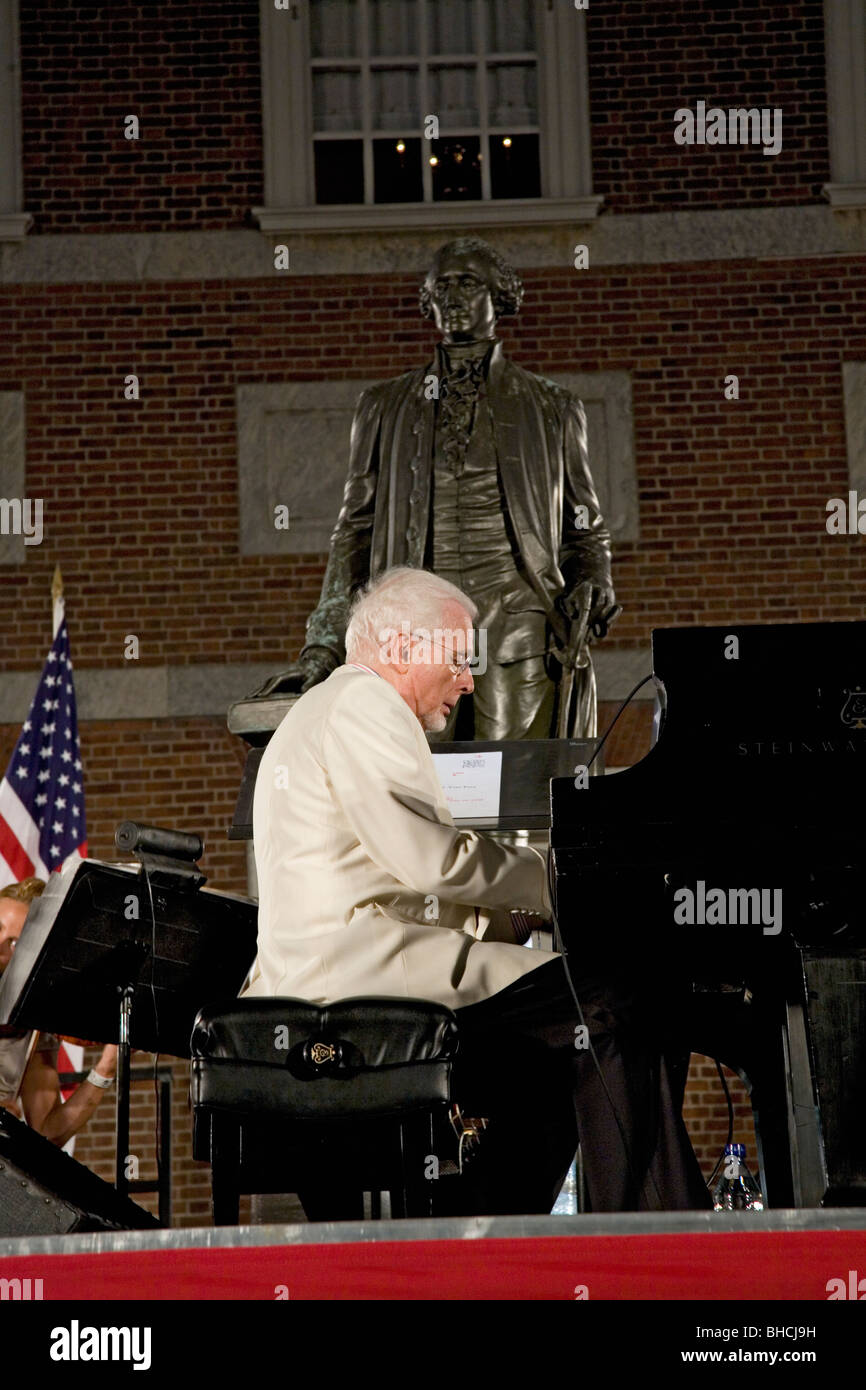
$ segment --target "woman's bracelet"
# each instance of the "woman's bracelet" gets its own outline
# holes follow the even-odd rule
[[[114,1082],[114,1077],[106,1077],[102,1075],[93,1067],[88,1074],[86,1080],[91,1084],[101,1089],[108,1089]]]

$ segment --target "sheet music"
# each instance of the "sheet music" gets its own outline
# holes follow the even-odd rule
[[[496,817],[500,814],[502,755],[500,751],[481,751],[470,754],[433,754],[434,764],[451,813],[455,820],[460,819]]]

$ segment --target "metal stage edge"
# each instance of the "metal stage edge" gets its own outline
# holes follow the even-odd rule
[[[101,1232],[44,1237],[8,1237],[0,1239],[0,1258],[37,1254],[75,1254],[170,1249],[292,1245],[343,1244],[414,1241],[618,1236],[689,1233],[710,1235],[753,1232],[863,1230],[866,1258],[866,1208],[812,1209],[787,1208],[757,1212],[713,1212],[623,1213],[606,1215],[482,1217],[385,1220],[357,1222],[297,1223],[228,1227],[193,1227],[151,1231]]]
[[[530,1300],[777,1301],[866,1299],[866,1209],[779,1209],[756,1213],[679,1212],[568,1216],[481,1217],[189,1228],[0,1239],[0,1279],[4,1290],[14,1281],[39,1280],[43,1299],[167,1301],[332,1300]]]

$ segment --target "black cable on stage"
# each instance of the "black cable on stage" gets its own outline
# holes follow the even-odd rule
[[[728,1085],[722,1068],[718,1059],[713,1058],[725,1094],[728,1112],[728,1129],[726,1145],[730,1145],[733,1141],[733,1105]],[[725,1155],[724,1148],[707,1182],[707,1187],[711,1188],[713,1182],[724,1159]]]
[[[588,770],[592,765],[611,733],[621,715],[639,690],[650,681],[655,681],[660,686],[660,682],[653,672],[651,672],[636,684],[620,706],[603,736],[598,742],[594,751],[586,766]]]

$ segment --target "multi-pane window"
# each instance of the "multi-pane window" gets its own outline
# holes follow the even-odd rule
[[[317,204],[382,204],[540,198],[538,55],[534,2],[517,0],[309,0],[310,80],[315,196]]]

